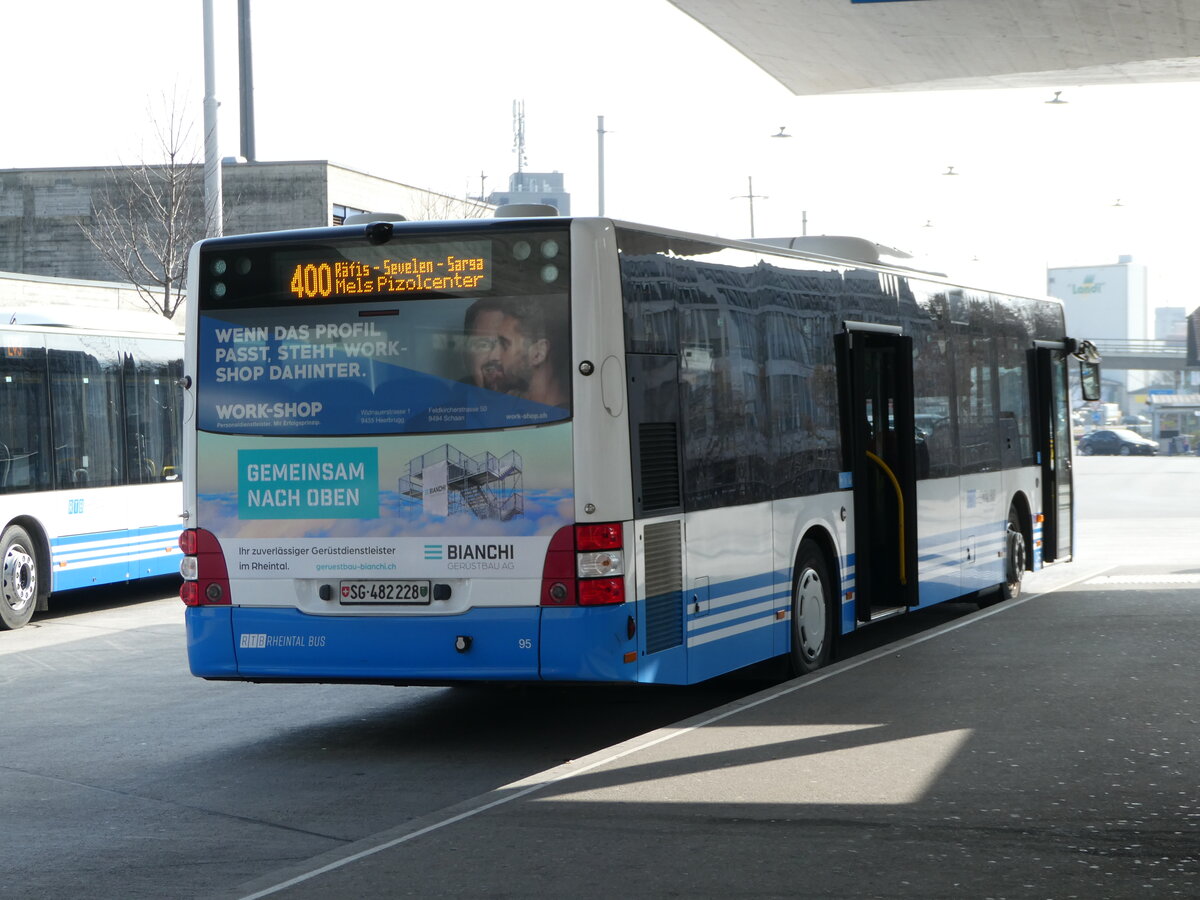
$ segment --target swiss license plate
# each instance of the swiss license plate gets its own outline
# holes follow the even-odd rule
[[[428,604],[430,600],[430,581],[340,581],[340,603],[345,604],[385,603],[402,604]]]

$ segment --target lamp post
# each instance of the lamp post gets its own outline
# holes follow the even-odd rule
[[[203,104],[205,136],[204,145],[204,193],[206,212],[206,237],[222,236],[223,231],[222,171],[217,130],[218,108],[219,104],[216,98],[215,79],[213,12],[212,0],[206,0],[202,3],[205,96]]]
[[[597,116],[598,122],[597,130],[598,142],[598,215],[603,217],[605,213],[605,182],[604,159],[604,136],[607,132],[604,128],[604,116]]]
[[[789,139],[793,136],[786,132],[786,126],[780,126],[778,132],[770,135],[772,139],[782,138]],[[801,210],[801,236],[807,236],[807,210]]]

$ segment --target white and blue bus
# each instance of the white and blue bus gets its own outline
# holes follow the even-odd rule
[[[1059,302],[972,289],[914,271],[601,219],[540,217],[450,222],[386,222],[206,240],[193,248],[185,376],[195,413],[186,423],[183,589],[190,667],[208,679],[414,684],[471,681],[693,683],[774,657],[803,674],[830,661],[840,636],[878,620],[953,599],[1015,596],[1024,572],[1071,555],[1073,517],[1067,373],[1074,351]]]
[[[178,573],[181,557],[178,541],[182,526],[182,400],[183,338],[165,319],[144,313],[66,308],[60,313],[9,310],[0,317],[0,556],[0,629],[21,628],[60,591]]]

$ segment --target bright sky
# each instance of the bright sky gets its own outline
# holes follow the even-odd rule
[[[798,235],[805,210],[810,234],[854,234],[906,250],[975,284],[1042,293],[1046,266],[1103,264],[1129,253],[1150,270],[1150,306],[1196,306],[1192,212],[1200,208],[1195,158],[1194,111],[1200,107],[1200,83],[1083,88],[1059,84],[1067,104],[1047,105],[1052,89],[797,97],[664,0],[438,0],[340,0],[336,3],[252,0],[257,158],[261,160],[323,159],[371,174],[459,196],[479,193],[481,171],[488,190],[505,188],[515,165],[512,101],[524,100],[528,171],[563,171],[575,215],[597,211],[597,115],[605,116],[605,213],[615,217],[732,237],[749,235],[748,177],[753,179],[757,236]],[[0,168],[155,162],[152,120],[163,120],[162,97],[176,91],[201,137],[203,89],[202,0],[60,0],[54,3],[5,3],[0,19],[7,41],[0,62]],[[236,0],[215,0],[221,155],[239,153]],[[793,138],[772,139],[782,125]]]

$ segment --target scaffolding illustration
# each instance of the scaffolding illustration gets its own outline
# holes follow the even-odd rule
[[[446,444],[410,460],[407,465],[408,473],[399,479],[399,493],[408,501],[422,503],[426,514],[443,516],[469,513],[480,519],[496,519],[505,521],[524,513],[524,500],[522,478],[523,464],[521,456],[514,450],[500,457],[488,452],[473,458]]]

